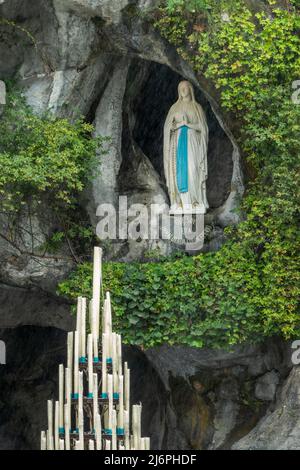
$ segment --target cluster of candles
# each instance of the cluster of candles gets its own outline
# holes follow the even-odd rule
[[[141,438],[141,418],[142,408],[141,404],[130,407],[130,369],[125,361],[123,370],[121,336],[112,331],[112,316],[110,294],[106,293],[102,310],[102,320],[100,325],[100,303],[102,250],[95,246],[94,251],[93,278],[93,296],[88,305],[85,297],[79,297],[77,301],[77,308],[76,331],[68,333],[67,342],[67,368],[63,364],[59,364],[59,393],[57,401],[48,400],[48,430],[41,432],[41,450],[150,450],[150,438]],[[87,325],[91,327],[87,335]],[[102,330],[100,339],[100,326]]]

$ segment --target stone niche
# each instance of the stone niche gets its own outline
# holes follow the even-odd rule
[[[163,164],[163,128],[167,113],[172,104],[177,100],[178,94],[177,88],[180,81],[184,78],[171,70],[168,66],[152,62],[143,64],[139,61],[135,61],[129,71],[128,81],[130,85],[127,90],[127,112],[132,113],[134,122],[131,131],[134,140],[149,159],[164,185],[165,183]],[[201,91],[195,88],[196,100],[200,102],[205,112],[209,128],[208,169],[207,194],[210,207],[212,210],[221,206],[229,196],[233,169],[233,162],[232,158],[233,146],[230,140],[220,125],[208,102]],[[124,132],[124,141],[128,133],[125,125]],[[131,89],[140,89],[131,96]]]
[[[178,83],[186,78],[172,70],[169,66],[146,60],[134,59],[129,68],[123,104],[122,161],[118,177],[118,193],[128,195],[129,202],[139,202],[149,205],[155,202],[169,202],[163,167],[163,127],[170,106],[178,99]],[[205,112],[209,129],[208,166],[207,195],[210,208],[205,218],[206,224],[210,226],[209,236],[204,247],[205,251],[218,249],[223,241],[223,227],[236,221],[233,209],[236,199],[232,197],[233,193],[235,175],[237,166],[234,162],[236,147],[223,128],[206,97],[199,87],[195,86],[195,93],[197,101],[201,104]]]

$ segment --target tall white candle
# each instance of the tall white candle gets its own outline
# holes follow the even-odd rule
[[[108,409],[108,427],[111,431],[112,427],[112,421],[113,403],[113,376],[110,374],[107,375],[108,393],[109,404]]]
[[[112,333],[112,360],[113,380],[113,389],[114,393],[118,393],[118,383],[117,364],[117,337],[116,333]]]
[[[65,404],[64,407],[64,414],[65,420],[64,418],[65,436],[65,448],[66,450],[70,450],[70,429],[71,427],[69,417],[69,411],[68,404]],[[67,368],[66,370],[68,370]]]
[[[139,440],[141,439],[141,419],[142,409],[142,405],[140,404],[138,405],[136,405],[137,411],[137,432]]]
[[[76,326],[76,330],[78,333],[78,340],[79,344],[78,355],[79,358],[81,355],[81,333],[82,323],[81,319],[82,309],[82,299],[83,298],[79,297],[77,299],[77,311]]]
[[[89,302],[89,319],[90,333],[93,334],[93,302],[92,298]]]
[[[70,371],[71,376],[72,376],[73,360],[73,351],[74,337],[73,332],[69,332],[67,338],[67,367]],[[71,392],[72,394],[72,389]]]
[[[126,361],[124,368],[125,376],[125,409],[128,411],[130,411],[130,369],[128,369],[128,366]]]
[[[112,320],[111,307],[111,303],[110,294],[108,291],[106,294],[107,305],[106,322],[106,328],[108,333],[112,333]]]
[[[59,450],[65,450],[65,444],[64,439],[60,439],[59,442]]]
[[[93,392],[93,338],[91,333],[90,335],[89,333],[87,342],[88,344],[88,383],[89,391],[90,397]]]
[[[124,382],[123,375],[120,375],[119,378],[119,401],[118,420],[118,428],[124,429]]]
[[[63,364],[60,364],[59,367],[59,428],[63,428],[64,426],[64,368]]]
[[[96,417],[95,427],[96,443],[96,449],[98,450],[102,450],[102,435],[101,418],[99,412]]]
[[[107,301],[105,297],[103,304],[102,315],[102,332],[105,333],[106,333],[106,319],[107,305]]]
[[[125,448],[126,450],[130,450],[130,434],[129,417],[129,412],[128,410],[124,410],[124,421],[125,439]]]
[[[70,426],[68,430],[70,430],[71,426],[71,392],[72,394],[71,387],[71,372],[69,368],[66,368],[65,371],[65,379],[66,399],[66,404],[64,408],[65,414],[67,409],[67,418],[65,415],[65,421],[66,423],[66,418],[69,423],[69,427]]]
[[[94,440],[93,439],[89,439],[89,450],[95,450],[94,444]]]
[[[93,271],[93,292],[92,296],[93,300],[93,305],[95,318],[96,334],[99,338],[99,323],[100,301],[100,296],[101,280],[102,258],[102,249],[99,247],[94,247]]]
[[[55,401],[55,428],[54,432],[55,442],[55,450],[59,450],[59,401]]]
[[[150,450],[150,439],[149,437],[145,437],[144,439],[145,445],[145,450]]]
[[[78,375],[79,375],[78,381],[79,387],[78,409],[78,419],[79,437],[80,445],[82,450],[84,450],[84,424],[83,403],[83,372],[80,371]]]
[[[47,448],[47,444],[46,435],[45,431],[42,431],[41,434],[41,450],[46,450]]]
[[[116,412],[115,408],[112,412],[112,446],[112,450],[117,450],[117,443],[116,426],[117,419],[116,416]]]
[[[93,417],[94,429],[96,429],[96,421],[98,414],[99,411],[98,406],[98,374],[96,373],[95,372],[92,376],[93,395]]]
[[[105,450],[111,450],[111,444],[110,440],[107,439],[105,442]]]
[[[102,334],[102,393],[107,393],[107,368],[106,359],[107,361],[108,338],[107,334],[103,333],[105,334]]]
[[[78,394],[78,382],[79,362],[79,335],[77,330],[74,335],[74,380],[74,394]]]
[[[140,441],[140,450],[146,450],[145,447],[145,439],[142,437]]]
[[[86,298],[82,298],[81,301],[81,343],[81,357],[86,357]]]
[[[54,450],[54,446],[53,435],[49,432],[51,431],[47,430],[47,450]]]
[[[47,403],[48,422],[48,432],[49,430],[48,442],[47,446],[49,447],[51,445],[50,441],[50,437],[53,436],[53,404],[52,400],[48,400]]]
[[[97,320],[95,312],[95,303],[94,299],[91,300],[92,306],[92,329],[93,341],[94,357],[97,358],[98,358],[99,354],[99,333],[97,330]]]

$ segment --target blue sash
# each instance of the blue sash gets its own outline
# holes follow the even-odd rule
[[[180,129],[180,133],[178,141],[177,151],[176,170],[176,175],[178,191],[182,193],[188,192],[188,127],[183,125]]]

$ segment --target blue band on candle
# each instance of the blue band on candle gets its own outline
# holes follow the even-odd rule
[[[113,399],[119,399],[119,393],[113,393]]]
[[[104,392],[102,393],[101,394],[101,398],[104,399],[108,399],[108,393]]]
[[[112,435],[112,430],[110,429],[104,429],[104,433],[107,435]]]
[[[99,357],[94,357],[93,360],[94,363],[98,363],[99,361]]]
[[[79,434],[79,428],[75,428],[73,431],[73,433],[78,434]]]
[[[89,398],[93,398],[93,393],[91,393],[89,392],[87,397]]]
[[[78,399],[79,397],[79,393],[73,393],[72,396],[73,399]]]
[[[64,427],[59,427],[59,434],[64,434],[65,432],[65,431]]]
[[[118,436],[119,435],[124,435],[125,433],[125,429],[123,428],[117,428],[116,432]]]
[[[79,363],[86,363],[87,362],[87,358],[83,356],[79,358]]]
[[[106,361],[107,364],[112,364],[112,358],[107,358]]]

